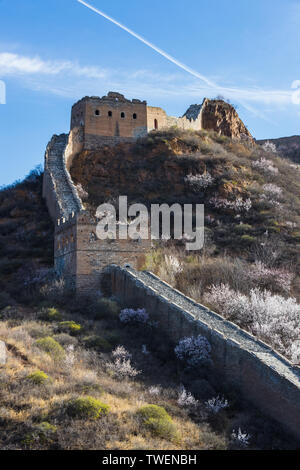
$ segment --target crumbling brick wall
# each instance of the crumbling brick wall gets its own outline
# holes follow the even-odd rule
[[[89,212],[82,212],[72,215],[67,219],[58,219],[55,230],[55,269],[59,276],[63,277],[66,281],[67,285],[75,289],[80,293],[94,292],[99,291],[100,287],[102,272],[108,266],[112,264],[117,264],[121,266],[130,265],[137,269],[141,269],[145,262],[145,254],[151,249],[151,242],[147,240],[99,240],[96,233],[97,221]]]

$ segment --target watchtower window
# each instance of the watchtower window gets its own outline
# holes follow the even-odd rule
[[[137,119],[137,114],[135,112],[133,115],[133,119]]]
[[[108,117],[112,117],[112,111],[108,111]]]
[[[97,110],[95,110],[95,114],[96,116],[100,116],[100,112],[97,108]]]
[[[154,121],[154,127],[156,131],[158,128],[158,121],[156,118]]]
[[[123,118],[125,118],[125,113],[123,112],[121,112],[121,118],[125,119]]]

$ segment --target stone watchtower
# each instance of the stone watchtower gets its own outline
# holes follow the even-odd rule
[[[120,94],[111,92],[103,98],[91,97],[85,97],[73,106],[71,117],[71,129],[70,134],[54,135],[48,145],[45,156],[45,167],[43,183],[43,194],[55,226],[54,262],[57,274],[65,279],[68,285],[81,292],[98,290],[100,285],[101,274],[106,266],[116,264],[123,266],[128,264],[137,269],[143,265],[146,253],[151,247],[151,241],[117,240],[99,240],[96,235],[97,219],[85,209],[84,205],[73,182],[69,171],[75,155],[83,150],[99,148],[103,145],[113,145],[120,142],[133,141],[139,137],[147,134],[147,102],[134,99],[130,101]]]
[[[97,97],[86,97],[77,102],[72,108],[71,119],[71,131],[81,128],[83,133],[84,149],[92,149],[101,144],[115,144],[119,142],[130,141],[146,135],[148,131],[147,124],[147,105],[146,101],[141,101],[137,99],[129,100],[125,98],[122,94],[114,92],[109,92],[108,95],[101,98]]]

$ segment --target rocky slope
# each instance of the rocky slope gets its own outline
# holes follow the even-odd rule
[[[53,263],[53,226],[42,196],[42,173],[38,170],[34,170],[23,180],[0,190],[0,309],[7,305],[12,305],[15,299],[31,298],[31,289],[37,281],[41,280]]]
[[[202,108],[202,129],[214,131],[220,135],[224,135],[233,139],[242,140],[249,140],[253,142],[252,136],[240,118],[234,107],[228,103],[222,100],[213,100],[205,99]]]
[[[274,144],[279,155],[292,161],[298,164],[300,163],[300,136],[296,135],[297,136],[286,137],[274,139],[262,140],[256,142],[262,145],[268,143]]]
[[[147,204],[154,203],[204,203],[207,221],[206,228],[217,250],[226,251],[248,256],[247,248],[264,242],[266,237],[276,238],[280,244],[286,244],[282,254],[283,259],[297,264],[297,244],[300,240],[299,224],[300,198],[300,183],[295,176],[295,169],[287,162],[276,155],[265,151],[261,147],[248,142],[243,144],[207,131],[196,132],[172,130],[153,133],[134,144],[124,144],[113,147],[104,147],[94,151],[86,151],[74,157],[71,175],[76,184],[80,183],[87,194],[86,204],[93,211],[101,203],[110,201],[114,202],[119,195],[127,195],[129,203],[140,202]]]

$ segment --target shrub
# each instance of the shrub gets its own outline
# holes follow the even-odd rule
[[[46,337],[52,334],[52,327],[49,325],[44,324],[40,323],[36,323],[34,324],[29,324],[26,328],[26,329],[31,337],[36,339]]]
[[[233,430],[231,437],[232,441],[239,446],[243,447],[247,447],[249,445],[251,437],[251,435],[246,432],[243,432],[240,427],[238,430],[238,431]]]
[[[235,226],[234,229],[237,233],[245,233],[250,232],[254,229],[253,228],[251,225],[247,224],[242,224],[242,223]]]
[[[278,168],[273,165],[273,162],[262,157],[260,160],[257,160],[252,163],[253,168],[257,169],[261,171],[266,174],[273,175],[277,175],[278,173]]]
[[[206,189],[213,184],[214,180],[214,178],[207,172],[208,173],[194,175],[190,174],[185,177],[184,180],[194,192],[198,192],[204,189]]]
[[[266,195],[270,198],[270,197],[279,198],[282,194],[282,189],[278,186],[274,184],[270,183],[271,184],[265,184],[263,187],[263,189]]]
[[[276,144],[273,143],[269,141],[266,141],[262,146],[264,150],[264,151],[274,153],[278,152],[277,151]]]
[[[40,292],[41,296],[50,302],[64,304],[70,293],[67,289],[65,284],[65,280],[63,278],[59,279],[53,279],[44,284],[40,289]]]
[[[76,346],[78,343],[78,339],[66,333],[60,333],[53,336],[53,338],[60,344],[64,347],[70,346],[71,345]]]
[[[193,395],[189,392],[188,393],[184,387],[183,386],[179,394],[179,396],[177,402],[179,405],[180,406],[189,408],[190,407],[194,407],[198,405],[198,400],[195,399]]]
[[[223,409],[227,408],[229,405],[227,400],[223,397],[216,396],[218,397],[214,397],[206,401],[205,404],[208,410],[214,414],[216,414]]]
[[[131,359],[132,356],[131,353],[128,352],[124,346],[119,346],[112,352],[112,356],[116,359],[118,358],[123,359]]]
[[[66,332],[72,335],[76,335],[80,333],[82,329],[82,326],[79,324],[73,321],[64,321],[59,323],[59,328],[64,332]]]
[[[56,341],[51,337],[47,337],[36,340],[35,345],[40,349],[48,354],[55,359],[59,360],[64,358],[65,354],[65,352],[62,346]]]
[[[251,245],[255,243],[257,241],[256,238],[250,235],[246,234],[245,234],[241,236],[241,240],[244,244]]]
[[[149,322],[149,316],[145,309],[139,309],[135,310],[133,309],[127,308],[122,310],[121,311],[119,317],[121,322],[125,324],[133,323],[146,324]]]
[[[177,433],[176,428],[171,418],[164,408],[157,405],[146,405],[137,410],[137,415],[141,420],[144,426],[154,435],[163,438],[167,440],[173,440],[177,438]]]
[[[211,348],[210,344],[206,338],[200,335],[196,336],[188,337],[181,339],[177,345],[174,350],[177,357],[179,359],[189,367],[195,367],[201,365],[206,365],[210,364],[211,360],[210,358]]]
[[[114,357],[114,362],[107,364],[108,370],[112,372],[117,378],[122,379],[136,376],[141,373],[131,365],[131,354],[122,346],[118,346],[112,353],[113,359]]]
[[[249,278],[255,285],[255,287],[259,287],[264,289],[268,289],[273,291],[278,292],[288,293],[291,289],[294,274],[284,269],[275,268],[271,268],[266,266],[261,262],[257,261],[252,267],[247,274]]]
[[[36,426],[38,430],[45,434],[51,434],[56,432],[57,431],[57,427],[56,426],[51,424],[48,422],[42,422]]]
[[[216,209],[220,209],[231,210],[238,213],[244,211],[248,212],[251,208],[252,207],[252,203],[250,198],[248,198],[244,201],[241,197],[236,198],[235,200],[231,201],[225,198],[221,198],[217,196],[210,198],[209,202],[212,207]]]
[[[71,400],[66,403],[66,412],[69,416],[73,418],[86,419],[98,419],[103,416],[108,414],[109,410],[109,406],[101,402],[101,401],[90,396],[85,397],[81,397]]]
[[[116,330],[111,330],[109,331],[103,331],[103,335],[104,335],[106,340],[114,347],[116,347],[121,342],[121,338],[120,333]]]
[[[232,289],[227,285],[222,284],[218,286],[213,285],[207,292],[204,297],[204,301],[220,312],[225,317],[243,327],[246,327],[253,335],[257,336],[268,343],[280,352],[293,359],[295,346],[300,336],[300,307],[295,298],[285,298],[279,295],[273,295],[268,291],[263,291],[257,288],[250,290],[249,295],[244,295],[237,291]]]
[[[99,300],[98,300],[95,307],[96,311],[95,316],[96,319],[109,318],[117,318],[120,312],[120,308],[117,302],[114,301],[109,299],[104,298]]]
[[[53,439],[57,431],[56,426],[51,424],[47,422],[43,422],[34,426],[33,431],[25,435],[25,437],[22,441],[22,444],[29,448],[33,447],[36,443],[40,443],[49,446],[49,444],[53,443]]]
[[[62,316],[60,312],[55,308],[45,308],[47,309],[42,309],[39,315],[39,317],[43,320],[52,322],[56,321],[60,321],[62,320]]]
[[[27,380],[36,385],[41,385],[48,381],[49,380],[49,376],[45,373],[42,371],[39,370],[32,373],[27,376]]]
[[[102,351],[107,352],[111,351],[112,347],[112,346],[107,340],[100,336],[94,335],[95,336],[90,336],[83,339],[83,340],[88,347],[96,349]]]
[[[157,396],[161,394],[161,388],[158,386],[151,386],[148,391],[150,395],[152,395]]]

